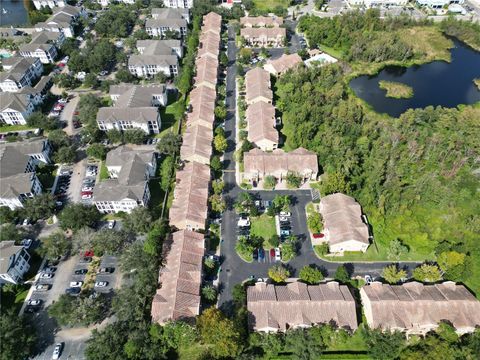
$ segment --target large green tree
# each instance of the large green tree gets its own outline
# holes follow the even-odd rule
[[[44,256],[49,259],[55,259],[62,256],[66,255],[71,247],[71,243],[69,239],[67,239],[65,235],[62,231],[58,231],[45,238],[41,239],[40,253]]]
[[[305,265],[299,272],[299,277],[300,279],[308,284],[317,284],[324,279],[322,272],[317,268],[312,266]]]
[[[12,309],[8,310],[2,307],[2,311],[0,317],[0,360],[23,359],[29,358],[32,354],[37,340],[37,335],[35,329],[29,324],[24,316],[19,316],[17,312]]]
[[[63,229],[71,229],[75,231],[81,228],[87,226],[93,228],[97,222],[101,218],[101,214],[98,211],[95,206],[92,206],[80,204],[68,204],[59,215],[60,227]]]
[[[46,219],[53,215],[55,208],[55,200],[52,194],[48,193],[43,193],[35,196],[25,201],[23,211],[26,217],[34,221],[38,221],[40,219]]]

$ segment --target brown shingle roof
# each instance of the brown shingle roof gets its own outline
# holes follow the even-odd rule
[[[267,175],[279,172],[285,173],[289,171],[295,172],[303,174],[307,170],[318,173],[317,155],[314,153],[303,148],[299,148],[287,153],[280,149],[277,149],[271,152],[264,152],[258,149],[253,149],[244,154],[244,168],[246,173],[254,173],[256,172]]]
[[[247,288],[247,297],[248,319],[250,328],[257,331],[282,331],[299,326],[311,326],[315,324],[334,322],[340,327],[352,329],[357,329],[356,307],[354,299],[347,287],[334,282],[316,285],[308,285],[298,282],[290,283],[286,285],[276,285],[259,282]]]
[[[187,126],[190,126],[198,124],[205,126],[213,130],[213,125],[215,120],[215,116],[214,112],[215,108],[215,102],[216,94],[215,90],[205,86],[201,86],[194,89],[190,94],[190,104],[192,107],[192,111],[188,114],[187,119]]]
[[[262,27],[258,28],[242,28],[240,32],[241,36],[247,39],[251,38],[254,39],[260,39],[262,38],[276,40],[286,37],[286,29],[277,27],[269,28]]]
[[[193,320],[194,317],[199,314],[200,306],[200,293],[202,264],[204,252],[204,238],[202,234],[191,231],[182,230],[174,233],[164,243],[163,251],[164,267],[161,268],[159,274],[159,283],[161,287],[156,293],[153,300],[151,312],[153,321],[162,324],[170,320]]]
[[[197,161],[208,165],[212,154],[212,148],[213,134],[211,128],[198,124],[187,127],[183,137],[183,142],[180,151],[180,156],[182,160],[191,161]]]
[[[427,331],[435,327],[440,321],[445,320],[451,322],[454,327],[461,332],[472,331],[475,327],[480,325],[480,302],[462,285],[458,285],[453,282],[445,282],[441,284],[427,285],[416,282],[406,283],[402,285],[391,285],[375,282],[363,287],[360,292],[369,326],[373,328],[406,330],[413,333]]]
[[[199,45],[197,55],[198,59],[204,56],[209,56],[216,59],[218,56],[220,51],[219,47],[220,41],[220,35],[214,33],[208,32],[206,33],[202,33],[199,40]]]
[[[264,69],[275,74],[281,74],[303,62],[300,56],[296,54],[284,54],[279,58],[274,60],[270,60],[264,65]]]
[[[278,132],[275,128],[275,109],[273,105],[265,102],[258,102],[248,106],[246,113],[246,118],[248,125],[248,140],[254,143],[264,140],[268,140],[278,144],[279,138]]]
[[[273,98],[273,94],[270,88],[270,74],[266,71],[261,68],[257,67],[246,73],[245,78],[246,101],[249,103],[259,97],[268,99],[270,103]]]
[[[215,89],[217,81],[218,60],[207,56],[201,57],[203,58],[198,58],[195,63],[196,72],[196,76],[194,78],[195,86],[205,85],[205,84]]]
[[[262,27],[271,26],[278,27],[283,24],[283,19],[282,17],[270,16],[259,16],[253,17],[248,16],[240,18],[240,23],[242,26],[249,27]]]
[[[216,13],[215,12],[211,12],[209,13],[203,17],[203,24],[202,31],[210,31],[220,33],[221,29],[222,17]]]

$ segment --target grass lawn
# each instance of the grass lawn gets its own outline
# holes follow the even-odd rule
[[[169,105],[165,108],[161,108],[160,112],[161,118],[161,132],[154,137],[160,138],[164,136],[166,132],[172,131],[177,132],[178,124],[183,115],[185,111],[185,101],[182,99],[178,99],[180,100],[175,101]]]
[[[57,166],[53,165],[41,165],[37,167],[36,173],[44,189],[51,189],[53,185],[56,175],[57,170]]]
[[[105,180],[109,178],[108,168],[106,167],[105,162],[102,161],[100,167],[100,181],[101,181]]]
[[[289,0],[253,0],[254,8],[265,11],[268,10],[272,10],[278,7],[286,8],[290,6],[291,1]]]
[[[36,128],[26,125],[3,125],[5,126],[0,126],[0,133],[7,132],[14,132],[27,130],[34,129]]]
[[[268,241],[273,237],[271,236],[277,235],[276,230],[274,217],[269,216],[266,214],[262,214],[261,216],[255,217],[250,218],[251,224],[251,228],[250,232],[252,236],[260,237],[264,239],[264,247],[269,248],[271,247]]]
[[[198,360],[208,358],[208,353],[207,351],[210,345],[206,345],[198,343],[193,343],[195,344],[191,344],[188,346],[183,346],[179,347],[178,352],[178,359],[183,360]]]

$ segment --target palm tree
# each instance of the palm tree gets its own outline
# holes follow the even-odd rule
[[[210,285],[207,285],[202,288],[202,295],[207,301],[212,303],[215,302],[215,301],[217,297],[217,291],[214,287]]]

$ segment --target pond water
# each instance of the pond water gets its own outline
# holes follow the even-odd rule
[[[455,107],[460,104],[472,104],[480,101],[480,91],[472,80],[480,77],[480,54],[454,38],[454,46],[451,50],[451,62],[437,61],[426,64],[408,67],[388,66],[376,75],[372,76],[364,75],[351,80],[350,85],[356,95],[367,102],[375,111],[397,117],[410,108],[423,108],[429,106]],[[414,94],[412,98],[406,99],[395,99],[385,97],[386,91],[379,88],[378,84],[379,80],[393,81],[407,84],[413,88]]]
[[[10,25],[25,25],[28,21],[28,17],[23,0],[0,0],[0,27],[7,27]]]

